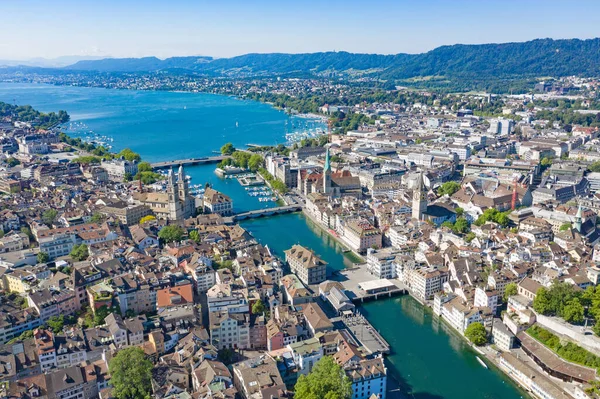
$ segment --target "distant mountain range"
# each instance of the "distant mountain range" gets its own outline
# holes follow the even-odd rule
[[[556,76],[575,75],[600,76],[600,38],[586,40],[572,39],[561,40],[541,39],[518,43],[443,46],[422,54],[401,54],[393,55],[359,54],[344,52],[329,52],[298,54],[273,53],[269,54],[248,54],[230,58],[214,59],[210,57],[175,57],[162,60],[154,57],[138,58],[90,60],[80,61],[65,68],[72,70],[108,72],[150,72],[173,69],[220,74],[243,72],[254,74],[312,74],[326,72],[358,73],[377,76],[388,79],[401,79],[430,76]]]
[[[26,60],[0,60],[0,66],[24,66],[35,67],[54,68],[58,68],[68,66],[83,60],[101,60],[105,58],[100,56],[62,56],[55,58],[43,58],[39,57]]]
[[[230,58],[216,58],[200,56],[172,57],[162,60],[157,57],[85,59],[64,67],[59,70],[98,72],[155,72],[159,71],[192,72],[220,75],[244,74],[249,75],[313,75],[333,72],[369,76],[390,80],[430,77],[443,77],[458,81],[462,79],[477,79],[578,75],[587,76],[600,76],[600,38],[586,40],[574,39],[557,40],[543,39],[517,43],[443,46],[422,54],[398,54],[394,55],[360,54],[344,52],[330,52],[295,54],[274,53],[268,54],[248,54]],[[55,67],[55,73],[60,71]]]

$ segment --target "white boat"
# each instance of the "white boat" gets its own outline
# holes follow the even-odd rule
[[[481,366],[487,369],[488,369],[488,366],[487,365],[480,357],[476,356],[477,361],[479,362]]]

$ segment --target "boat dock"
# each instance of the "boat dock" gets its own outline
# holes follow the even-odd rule
[[[151,166],[154,169],[163,169],[172,167],[176,167],[181,165],[186,166],[205,164],[212,163],[218,163],[225,159],[230,158],[227,154],[226,156],[221,155],[217,156],[194,158],[184,159],[152,163]]]

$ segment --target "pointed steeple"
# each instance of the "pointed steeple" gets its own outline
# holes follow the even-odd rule
[[[582,208],[580,204],[579,203],[577,214],[576,214],[574,222],[574,229],[581,233],[582,227]]]
[[[329,147],[327,147],[326,152],[326,157],[325,162],[324,171],[331,171],[330,158],[330,154]]]

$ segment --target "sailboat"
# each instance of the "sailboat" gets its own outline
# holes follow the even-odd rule
[[[237,120],[236,123],[236,128],[239,127],[239,124]]]

